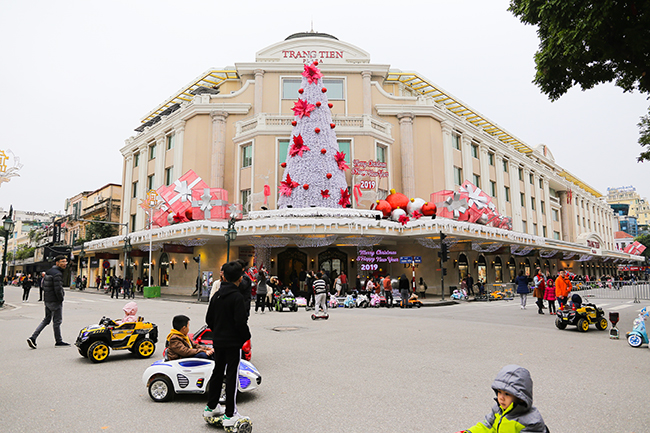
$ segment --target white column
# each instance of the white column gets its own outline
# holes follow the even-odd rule
[[[527,218],[527,232],[531,235],[533,232],[533,214],[531,202],[531,197],[532,197],[530,185],[530,180],[529,182],[531,172],[528,168],[524,168],[523,172],[524,172],[523,180],[524,186],[525,200],[524,200]]]
[[[464,179],[468,180],[473,183],[473,159],[472,155],[471,150],[472,137],[465,134],[461,135],[462,162],[462,166],[463,174]],[[462,178],[461,181],[462,184]]]
[[[400,144],[401,154],[402,176],[402,192],[409,198],[415,197],[414,153],[413,132],[413,125],[414,115],[411,113],[401,113],[397,115],[400,123]]]
[[[212,122],[212,138],[211,161],[211,181],[210,186],[216,188],[224,188],[225,163],[226,133],[226,118],[228,117],[228,113],[220,111],[211,112]]]
[[[175,180],[184,174],[183,167],[184,134],[185,127],[186,121],[181,121],[174,125],[175,143],[174,141],[173,177]]]
[[[496,177],[497,189],[498,212],[503,215],[506,215],[505,185],[504,182],[504,173],[503,169],[504,155],[498,151],[495,155],[496,163]],[[514,203],[512,200],[513,192],[511,187],[511,200],[512,208],[515,209]],[[512,215],[513,219],[513,230],[514,228],[514,215]]]
[[[454,190],[454,176],[453,169],[454,165],[453,160],[452,135],[452,130],[451,123],[446,121],[441,122],[443,143],[444,174],[445,180],[445,189],[450,190]]]
[[[260,69],[254,70],[255,78],[255,88],[254,111],[254,116],[262,112],[263,102],[263,83],[264,71]]]
[[[372,115],[372,109],[371,86],[371,71],[367,70],[361,72],[362,78],[362,83],[363,105],[363,115]]]
[[[553,239],[553,224],[551,203],[550,196],[549,186],[549,182],[546,178],[543,181],[544,194],[546,206],[545,211],[546,215],[547,237]]]
[[[140,152],[139,169],[137,192],[138,205],[139,204],[139,200],[144,199],[146,195],[146,183],[149,152],[147,143],[145,143],[139,147]],[[145,226],[145,213],[141,206],[137,206],[136,211],[136,225],[141,231]]]
[[[491,194],[490,188],[489,161],[489,149],[483,144],[479,144],[480,156],[480,167],[481,185],[476,185],[479,187],[485,192],[489,195]]]
[[[543,226],[546,224],[543,218],[541,202],[543,197],[543,190],[539,188],[539,184],[540,178],[538,174],[534,174],[534,182],[532,189],[535,193],[536,220],[538,232],[537,233],[538,236],[543,236]],[[547,209],[544,209],[545,214]]]
[[[165,156],[166,152],[166,135],[160,135],[156,137],[156,157],[154,174],[154,178],[153,189],[156,189],[164,183]]]
[[[508,169],[509,167],[511,202],[513,213],[512,217],[513,219],[513,231],[523,232],[523,226],[522,222],[523,220],[520,193],[521,193],[519,177],[518,175],[519,165],[511,160],[510,159]],[[524,199],[524,205],[527,203]],[[528,221],[527,226],[530,224]]]
[[[128,154],[125,158],[125,172],[124,183],[122,191],[122,214],[121,223],[130,223],[131,207],[132,185],[133,179],[133,154]],[[129,227],[129,231],[132,231],[132,227]]]

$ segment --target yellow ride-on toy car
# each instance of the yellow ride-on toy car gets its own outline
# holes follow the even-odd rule
[[[582,304],[581,296],[573,294],[571,305],[565,305],[565,308],[557,311],[555,324],[558,329],[565,329],[567,325],[572,325],[577,326],[578,330],[582,332],[587,332],[591,324],[595,324],[596,328],[600,330],[606,330],[608,326],[608,321],[605,316],[603,310],[592,303],[586,303]]]
[[[149,322],[144,322],[142,317],[138,317],[137,321],[118,324],[109,318],[103,317],[98,324],[86,327],[81,330],[75,343],[82,357],[86,357],[96,363],[104,361],[108,356],[111,348],[115,350],[128,349],[135,355],[144,358],[152,356],[155,350],[155,345],[158,339],[158,330],[156,325]]]

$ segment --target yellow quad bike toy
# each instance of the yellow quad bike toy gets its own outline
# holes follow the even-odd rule
[[[573,294],[572,299],[571,306],[565,304],[565,308],[557,311],[555,324],[558,329],[565,329],[569,324],[577,327],[580,332],[587,332],[592,323],[599,330],[606,330],[608,326],[608,321],[605,317],[603,310],[592,303],[586,303],[582,304],[581,296]]]
[[[103,316],[98,324],[89,326],[81,330],[75,343],[81,356],[86,357],[96,363],[106,360],[111,350],[129,349],[134,355],[144,358],[152,356],[155,351],[155,345],[158,339],[158,330],[156,325],[149,322],[144,322],[142,316],[135,322],[126,322],[118,324],[109,318]]]

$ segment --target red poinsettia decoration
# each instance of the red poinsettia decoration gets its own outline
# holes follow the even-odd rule
[[[346,154],[343,152],[340,152],[340,151],[336,153],[335,158],[336,161],[340,170],[346,170],[350,167],[346,164],[345,160]]]
[[[298,101],[294,103],[294,107],[292,109],[294,112],[294,116],[298,116],[302,119],[305,115],[309,117],[311,112],[316,108],[313,104],[310,104],[305,100],[298,99]]]
[[[297,155],[301,157],[303,156],[303,152],[308,151],[311,149],[305,145],[303,139],[300,134],[298,135],[293,137],[293,142],[291,147],[289,151],[290,156],[293,157]]]
[[[326,199],[330,197],[329,190],[321,190],[321,192],[322,198]]]
[[[304,70],[302,74],[308,80],[309,84],[311,84],[315,83],[323,76],[318,68],[317,67],[315,62],[314,64],[308,65],[304,65]]]
[[[412,217],[415,219],[418,219],[422,217],[424,215],[418,211],[416,209],[413,213]]]
[[[178,223],[187,222],[189,221],[184,213],[174,213],[173,216],[173,222],[174,224]]]
[[[345,208],[346,207],[351,204],[350,199],[350,194],[347,188],[341,188],[341,197],[338,203],[340,205]]]
[[[291,196],[293,189],[297,187],[299,184],[298,182],[292,181],[289,174],[287,174],[286,180],[281,182],[279,189],[280,190],[280,194],[286,196]]]
[[[406,215],[401,215],[399,218],[398,222],[402,224],[402,225],[406,225],[406,223],[410,221],[410,218]]]

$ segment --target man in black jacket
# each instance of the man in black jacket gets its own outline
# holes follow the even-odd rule
[[[241,415],[238,414],[235,401],[237,386],[238,369],[241,356],[241,346],[252,337],[247,323],[249,310],[247,311],[244,297],[240,290],[239,286],[242,280],[242,265],[234,261],[226,264],[222,267],[224,277],[219,290],[211,299],[206,316],[206,323],[212,331],[215,363],[209,388],[207,405],[203,413],[204,417],[210,418],[224,415],[223,422],[224,427],[234,426]],[[219,403],[225,369],[226,398],[224,410]]]
[[[68,347],[71,345],[63,341],[61,335],[60,326],[62,322],[62,305],[64,300],[63,279],[63,272],[68,264],[67,259],[65,255],[60,255],[55,258],[55,266],[46,272],[43,283],[43,297],[45,305],[45,317],[31,336],[27,340],[28,345],[33,349],[37,349],[36,339],[45,327],[52,321],[53,325],[55,340],[55,347]]]

